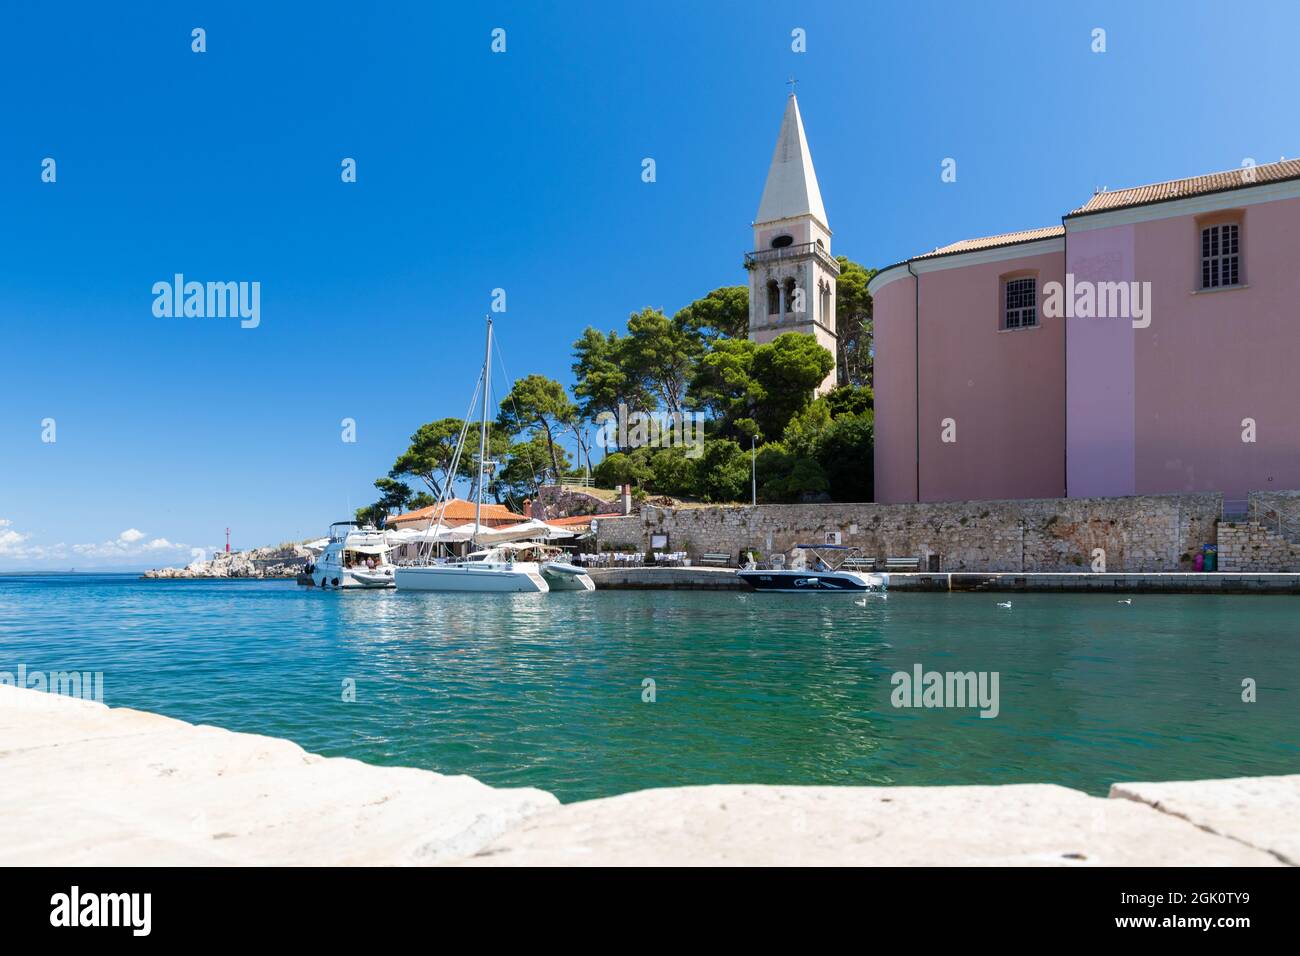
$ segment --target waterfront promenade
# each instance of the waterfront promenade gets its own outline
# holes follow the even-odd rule
[[[899,591],[1082,592],[1248,594],[1263,593],[1300,594],[1300,573],[1219,572],[1199,573],[1108,573],[1074,572],[1031,573],[1021,572],[906,572],[890,574],[889,590]],[[732,568],[700,567],[591,569],[589,573],[598,589],[733,590],[747,590]]]
[[[703,865],[707,864],[1124,866],[1129,865],[1300,865],[1300,775],[1172,783],[1118,783],[1107,800],[1055,785],[919,787],[827,787],[719,786],[655,789],[561,806],[552,795],[532,788],[494,789],[469,778],[311,755],[289,741],[192,724],[152,714],[0,684],[0,865]]]

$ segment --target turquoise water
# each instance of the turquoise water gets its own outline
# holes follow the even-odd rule
[[[104,671],[105,701],[244,731],[287,737],[314,752],[471,775],[493,785],[537,785],[568,801],[656,786],[719,783],[910,785],[1053,782],[1100,794],[1116,781],[1300,773],[1300,599],[1281,596],[1134,596],[1131,606],[1102,595],[1015,595],[1010,611],[996,606],[1005,594],[897,594],[858,606],[851,596],[788,596],[717,592],[614,592],[478,596],[386,592],[322,593],[279,581],[146,581],[126,576],[0,576],[0,669]],[[972,709],[894,709],[890,676],[918,664],[931,671],[998,671],[1000,715],[981,720]],[[1241,702],[1241,680],[1257,680],[1257,703]],[[645,678],[655,680],[656,701],[642,702]],[[345,679],[356,681],[356,702],[342,700]]]

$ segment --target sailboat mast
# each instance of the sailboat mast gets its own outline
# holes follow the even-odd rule
[[[490,389],[490,375],[492,332],[492,320],[488,314],[483,379],[483,396],[476,500],[475,505],[475,540],[481,527],[480,522],[486,452],[487,423]]]

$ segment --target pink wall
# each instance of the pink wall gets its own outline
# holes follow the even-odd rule
[[[921,273],[920,280],[920,499],[926,501],[1061,496],[1064,488],[1064,355],[1061,320],[1041,317],[1039,328],[1000,331],[1002,280],[1009,273],[1033,273],[1041,285],[1062,278],[1062,256],[1059,252]],[[910,276],[884,285],[875,297],[876,361],[876,497],[881,502],[916,501],[913,282]],[[956,442],[942,442],[943,419],[955,420]]]
[[[1131,318],[1067,318],[1067,374],[1068,490],[1071,498],[1135,495],[1135,386],[1134,331]],[[1129,282],[1135,279],[1134,256],[1135,230],[1131,224],[1111,228],[1069,233],[1067,242],[1068,272],[1077,282]]]
[[[920,277],[920,499],[924,501],[999,498],[1070,497],[1141,495],[1210,491],[1241,499],[1252,491],[1300,489],[1300,199],[1284,199],[1171,217],[1163,205],[1107,218],[1161,217],[1111,225],[1092,217],[1068,221],[1067,251],[923,272]],[[916,500],[914,280],[909,276],[892,281],[875,292],[876,500],[892,503]],[[1150,325],[1134,329],[1131,318],[1049,318],[1041,314],[1045,283],[1064,280],[1067,270],[1076,281],[1150,283]],[[1241,288],[1200,291],[1200,229],[1227,219],[1241,228]],[[1002,280],[1019,271],[1038,276],[1040,329],[999,331]],[[956,420],[957,442],[940,440],[944,418]],[[1256,441],[1242,441],[1244,418],[1255,421]]]
[[[1251,490],[1300,489],[1300,198],[1241,206],[1242,277],[1247,288],[1192,294],[1199,284],[1199,221],[1193,215],[1137,223],[1135,277],[1153,282],[1152,326],[1134,332],[1136,401],[1136,489],[1138,493],[1213,490],[1238,499]],[[1243,418],[1257,422],[1257,442],[1241,442]]]
[[[875,501],[891,503],[915,501],[915,493],[915,375],[913,306],[914,279],[910,275],[887,284],[873,296],[874,338],[874,399],[875,415],[874,438],[874,473]]]

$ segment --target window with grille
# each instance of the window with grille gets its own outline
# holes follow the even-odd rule
[[[1201,287],[1206,289],[1240,284],[1239,264],[1239,224],[1232,223],[1207,227],[1201,230]]]
[[[1005,288],[1005,311],[1004,328],[1011,329],[1037,326],[1036,278],[1031,277],[1006,280]]]

